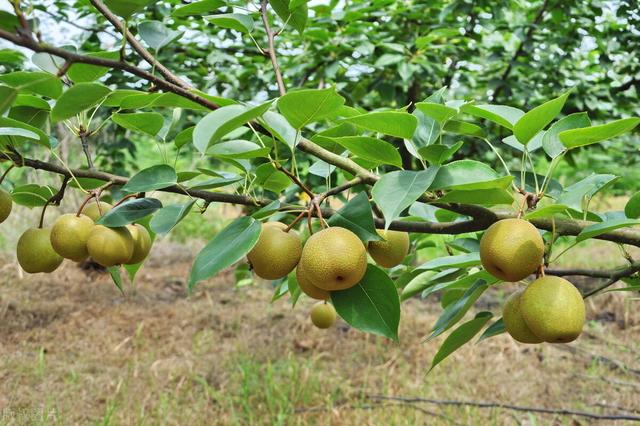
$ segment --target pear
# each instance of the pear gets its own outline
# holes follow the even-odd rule
[[[530,222],[520,219],[513,218],[501,220],[491,225],[482,236],[480,243],[480,256],[482,264],[486,270],[494,276],[504,281],[515,282],[522,280],[537,270],[542,261],[544,253],[544,242],[537,229]]]
[[[369,241],[368,248],[369,253],[376,263],[381,266],[387,268],[392,268],[400,264],[408,254],[410,242],[408,233],[404,232],[389,230],[377,230],[377,233],[385,240],[381,241]]]
[[[87,246],[90,257],[97,263],[105,267],[109,267],[129,262],[132,256],[134,248],[134,241],[130,232],[126,227],[109,228],[101,225],[95,225],[88,237]]]
[[[337,315],[335,309],[331,304],[324,302],[318,302],[313,305],[310,315],[313,324],[317,327],[321,329],[326,329],[331,327],[335,323]]]
[[[552,276],[545,276],[536,280],[529,285],[521,296],[520,309],[523,317],[529,329],[537,336],[547,342],[554,343],[564,343],[573,341],[581,334],[585,320],[585,305],[582,296],[576,287],[568,281],[560,277]]]
[[[296,269],[296,278],[300,288],[305,294],[314,299],[321,300],[330,300],[330,293],[327,291],[313,285],[308,279],[305,272],[304,267],[299,263]]]
[[[79,215],[73,214],[66,214],[59,217],[54,224],[51,230],[51,244],[54,250],[62,257],[78,262],[85,260],[88,256],[87,241],[89,234],[95,225],[93,220],[89,217],[83,214]]]
[[[272,280],[281,278],[287,275],[295,268],[299,261],[302,251],[302,244],[296,231],[285,232],[287,225],[277,222],[268,222],[262,225],[260,236],[254,248],[248,253],[247,257],[252,266],[254,272],[261,278]]]
[[[20,265],[26,273],[50,273],[57,269],[63,261],[62,257],[54,251],[50,241],[51,228],[30,228],[22,234],[17,243],[17,258]]]
[[[12,210],[12,206],[13,204],[11,195],[5,190],[0,188],[0,223],[4,222],[9,216]]]
[[[101,217],[103,215],[112,209],[114,207],[110,204],[102,201],[94,202],[96,201],[90,201],[83,209],[82,213],[89,217],[96,223]]]
[[[138,224],[126,225],[132,237],[134,245],[133,248],[133,253],[130,259],[125,264],[137,264],[142,262],[146,259],[150,252],[152,245],[151,237],[146,227]]]
[[[340,227],[330,227],[314,234],[307,241],[303,249],[299,265],[303,268],[305,276],[308,282],[321,289],[332,291],[346,289],[356,285],[363,277],[367,268],[367,258],[365,246],[359,238],[351,231]]]
[[[521,343],[540,343],[544,341],[534,334],[529,328],[522,315],[521,306],[522,295],[525,289],[521,289],[512,294],[507,300],[503,309],[503,320],[505,328],[512,338]]]

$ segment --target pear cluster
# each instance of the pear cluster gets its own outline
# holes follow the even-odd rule
[[[260,236],[254,248],[248,253],[247,257],[256,275],[262,278],[271,280],[283,278],[294,270],[300,289],[311,298],[322,301],[314,306],[311,313],[311,320],[318,328],[329,328],[335,321],[336,315],[334,307],[327,303],[331,296],[331,292],[348,289],[359,283],[365,275],[367,267],[367,248],[360,238],[350,230],[340,227],[330,227],[319,231],[307,238],[304,244],[296,231],[288,229],[287,225],[279,222],[267,222],[262,225]],[[409,250],[409,235],[403,232],[389,231],[377,231],[384,240],[369,242],[368,253],[381,266],[389,268],[396,266],[404,260]]]
[[[108,203],[101,202],[88,204],[82,212],[77,214],[65,214],[59,217],[51,228],[30,228],[20,237],[17,247],[17,259],[23,270],[29,273],[51,273],[60,266],[64,259],[81,262],[90,258],[97,263],[105,267],[109,267],[124,264],[137,264],[142,262],[149,254],[152,244],[151,236],[145,227],[138,224],[131,224],[124,227],[109,228],[95,223],[101,216],[113,207]]]

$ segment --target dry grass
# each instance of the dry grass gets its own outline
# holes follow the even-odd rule
[[[352,330],[343,323],[325,332],[312,327],[306,317],[311,301],[305,299],[293,311],[286,300],[269,305],[271,290],[268,283],[236,289],[229,274],[203,284],[193,297],[187,298],[183,291],[191,254],[183,247],[162,244],[140,274],[135,290],[130,288],[124,298],[105,275],[89,275],[68,263],[52,275],[20,278],[14,263],[4,265],[0,291],[0,424],[44,423],[75,424],[317,424],[336,425],[423,424],[577,424],[569,417],[467,407],[452,407],[424,404],[375,404],[367,395],[408,396],[498,402],[529,406],[575,409],[597,413],[623,413],[640,409],[640,375],[624,368],[638,368],[640,315],[624,307],[622,295],[604,295],[590,304],[589,318],[601,318],[590,322],[587,331],[577,343],[563,346],[524,346],[502,335],[481,343],[468,345],[427,375],[430,362],[440,342],[421,343],[440,311],[437,303],[412,300],[404,304],[399,345]],[[480,308],[496,310],[507,288],[499,287],[481,298]],[[621,364],[617,367],[592,356],[601,355]]]

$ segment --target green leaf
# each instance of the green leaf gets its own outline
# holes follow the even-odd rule
[[[619,219],[612,219],[590,225],[583,229],[576,238],[576,242],[580,242],[620,228],[632,227],[640,224],[640,220],[634,219],[621,218]]]
[[[127,20],[134,14],[142,11],[145,7],[151,3],[151,0],[105,0],[104,2],[107,7],[113,12],[117,15]]]
[[[29,107],[31,109],[37,109],[50,112],[51,108],[47,101],[39,97],[33,95],[27,94],[19,94],[16,98],[13,104],[14,109],[21,106],[25,107]],[[11,112],[12,114],[15,110]]]
[[[138,113],[117,113],[112,115],[112,121],[124,128],[132,131],[141,132],[153,137],[157,135],[164,125],[164,118],[161,114],[154,112],[142,112]]]
[[[365,192],[361,192],[353,198],[332,216],[328,220],[328,225],[342,227],[348,229],[357,235],[365,244],[371,241],[377,241],[381,239],[377,234],[374,222],[373,215],[367,194]]]
[[[235,30],[242,33],[251,33],[254,27],[254,22],[251,16],[245,14],[231,13],[226,14],[222,14],[206,16],[205,20],[213,24],[222,28]]]
[[[418,270],[440,270],[452,268],[468,268],[468,267],[480,265],[480,258],[478,252],[474,252],[452,256],[447,256],[433,259],[415,268]]]
[[[418,125],[418,119],[413,115],[405,112],[393,111],[383,111],[379,112],[372,112],[344,119],[344,122],[351,123],[368,130],[396,137],[408,139],[412,138]]]
[[[628,200],[625,206],[624,212],[627,217],[635,219],[640,218],[640,192],[637,192]]]
[[[175,136],[174,140],[174,144],[177,149],[179,149],[191,142],[193,139],[193,133],[196,126],[192,126],[181,131]]]
[[[188,215],[196,201],[194,198],[185,204],[173,204],[162,208],[154,215],[150,222],[150,227],[152,231],[158,234],[167,234],[183,219]]]
[[[424,171],[397,171],[385,174],[376,183],[372,189],[373,200],[379,206],[383,213],[385,220],[385,229],[387,229],[392,221],[399,217],[401,213],[420,197],[425,191],[429,189],[438,172],[438,167],[432,167]]]
[[[369,264],[364,277],[359,283],[349,289],[331,292],[331,298],[338,314],[349,324],[355,328],[363,331],[383,336],[396,341],[398,340],[398,329],[400,317],[400,301],[394,284],[385,272],[373,265]]]
[[[0,115],[2,114],[10,108],[17,97],[18,93],[14,88],[6,86],[0,86]]]
[[[336,92],[334,87],[325,89],[312,89],[292,91],[281,97],[278,101],[278,108],[292,126],[298,130],[309,124],[335,115],[340,109],[344,105],[345,99]]]
[[[94,81],[107,74],[111,68],[81,63],[74,63],[69,69],[66,74],[74,83],[90,82]],[[105,51],[103,52],[96,52],[85,54],[90,57],[115,60],[119,60],[119,52],[115,51],[111,52]]]
[[[501,105],[477,104],[466,104],[460,108],[461,111],[473,116],[486,119],[502,126],[508,129],[512,130],[514,126],[525,113],[521,110],[513,107]]]
[[[566,211],[570,209],[570,207],[566,205],[562,204],[553,204],[538,208],[535,210],[526,214],[525,214],[523,218],[528,220],[538,218],[552,217],[561,214],[566,214]]]
[[[175,17],[183,17],[190,16],[207,14],[216,10],[226,5],[225,1],[219,0],[200,0],[180,7],[174,10],[171,15]]]
[[[138,33],[151,49],[158,50],[179,39],[183,36],[184,32],[173,30],[165,26],[162,22],[156,21],[144,21],[138,25]]]
[[[464,143],[463,141],[459,141],[453,145],[449,146],[441,144],[435,144],[424,147],[419,149],[418,151],[421,157],[432,165],[441,165],[447,161],[462,147]]]
[[[434,119],[441,125],[452,118],[456,116],[459,112],[455,109],[442,104],[429,102],[420,102],[415,104],[415,107],[421,111],[424,114]]]
[[[444,131],[456,134],[476,137],[481,138],[485,138],[485,133],[483,129],[479,126],[472,123],[456,120],[450,120],[444,125],[443,129]]]
[[[389,164],[398,167],[402,167],[402,159],[396,147],[385,141],[376,138],[364,136],[345,136],[331,139],[336,143],[348,150],[355,155],[365,160],[373,162],[377,165],[382,164]]]
[[[143,192],[147,192],[165,188],[177,184],[177,175],[175,171],[171,166],[162,164],[160,165],[152,166],[141,171],[132,177],[122,188],[123,191],[131,193]]]
[[[437,200],[442,203],[457,203],[472,204],[490,206],[504,204],[512,204],[514,200],[513,194],[510,190],[498,188],[490,188],[486,189],[464,190],[455,190],[448,192]]]
[[[189,290],[191,291],[197,282],[207,279],[235,263],[247,254],[254,246],[257,242],[261,231],[261,223],[250,217],[240,217],[226,227],[209,242],[197,256],[193,264],[189,279]]]
[[[81,112],[91,108],[99,103],[111,92],[109,88],[99,83],[78,83],[70,88],[60,96],[52,110],[51,117],[52,121],[56,122],[70,118]]]
[[[6,127],[0,127],[0,136],[13,136],[24,137],[30,139],[38,140],[40,138],[39,135],[34,132],[22,128]]]
[[[441,127],[436,120],[426,115],[418,109],[414,109],[413,114],[418,121],[417,127],[411,139],[410,144],[416,152],[420,153],[424,149],[434,143],[438,138],[441,131]],[[420,159],[420,154],[413,154]]]
[[[428,339],[428,341],[440,335],[457,323],[484,292],[489,287],[485,280],[479,279],[472,286],[467,289],[461,298],[447,306],[437,321]]]
[[[301,138],[300,134],[287,120],[284,116],[275,112],[268,111],[263,115],[262,119],[264,126],[274,137],[288,146],[290,150],[293,150]]]
[[[113,267],[108,267],[107,269],[114,283],[119,290],[124,296],[123,282],[122,280],[120,266],[111,266]]]
[[[299,7],[303,5],[305,5],[311,0],[291,0],[289,4],[289,10],[292,11]]]
[[[475,318],[463,324],[454,330],[445,340],[434,357],[429,372],[437,365],[447,357],[473,338],[492,317],[492,312],[480,312],[475,317]]]
[[[198,190],[213,189],[222,187],[227,186],[240,181],[244,179],[239,176],[235,176],[229,177],[224,177],[211,179],[204,181],[198,182],[189,187],[190,190]]]
[[[255,183],[265,189],[278,194],[291,185],[291,182],[285,173],[278,170],[270,163],[264,163],[256,169],[256,178]]]
[[[0,128],[18,128],[26,131],[30,134],[34,133],[38,136],[37,143],[47,148],[51,148],[50,138],[40,129],[32,126],[20,121],[5,117],[0,117]],[[14,144],[22,141],[25,136],[6,136],[0,135],[0,145]],[[27,137],[28,139],[32,139],[31,137]]]
[[[282,21],[289,24],[301,34],[304,32],[308,17],[308,8],[306,3],[302,4],[298,1],[296,6],[290,8],[291,4],[289,0],[270,0],[269,2],[276,13]]]
[[[614,182],[619,177],[609,174],[593,174],[566,188],[562,194],[557,198],[556,202],[559,204],[564,204],[578,211],[583,211],[584,203],[585,200],[590,200],[595,194]]]
[[[606,124],[569,130],[562,131],[557,135],[564,146],[570,149],[578,147],[585,146],[601,142],[605,140],[610,139],[632,130],[640,123],[640,118],[627,118],[614,121]]]
[[[514,134],[520,143],[526,145],[535,135],[546,127],[561,111],[570,93],[568,92],[561,96],[536,107],[524,114],[516,123],[513,128]]]
[[[428,287],[422,292],[422,298],[427,298],[432,294],[442,290],[461,289],[468,289],[479,280],[484,280],[489,286],[500,281],[485,270],[480,270],[461,277],[455,274],[452,275],[449,273],[452,279],[445,280]],[[448,271],[452,271],[452,269],[445,269],[439,274],[444,274]],[[465,271],[463,270],[453,269],[455,271]]]
[[[213,145],[207,152],[208,155],[219,158],[238,159],[249,159],[268,156],[270,149],[246,140],[230,140],[232,141],[221,142]]]
[[[484,340],[507,332],[502,318],[500,318],[488,327],[480,337],[478,340],[478,343]]]
[[[587,114],[587,113],[575,113],[562,118],[554,123],[545,133],[542,140],[542,145],[546,153],[553,159],[566,150],[565,146],[561,142],[558,135],[565,130],[588,127],[592,124]]]
[[[62,82],[57,76],[44,72],[38,72],[19,71],[0,75],[0,81],[12,87],[16,88],[20,91],[38,94],[49,98],[56,99],[62,94]]]
[[[140,199],[128,200],[103,215],[96,223],[109,227],[121,227],[135,222],[149,215],[162,208],[162,204],[159,200],[152,198],[142,198]]]
[[[14,187],[11,193],[12,198],[14,203],[30,208],[44,206],[47,202],[57,191],[52,186],[42,186],[35,184],[28,184]]]
[[[268,101],[260,105],[253,107],[249,107],[242,105],[231,105],[220,108],[208,114],[197,123],[193,132],[193,142],[195,147],[202,153],[206,152],[210,144],[217,142],[225,135],[248,122],[264,114],[269,108],[273,101]]]
[[[486,164],[475,160],[460,160],[452,162],[440,167],[439,171],[431,186],[431,189],[455,189],[466,190],[489,189],[504,189],[508,187],[513,179],[512,175],[500,177],[496,171]]]

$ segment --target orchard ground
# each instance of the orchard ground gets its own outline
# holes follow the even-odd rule
[[[52,275],[22,276],[11,251],[18,234],[38,213],[20,210],[3,225],[4,247],[0,285],[0,424],[23,424],[26,417],[34,423],[87,424],[323,424],[348,425],[381,424],[497,424],[520,422],[527,424],[586,424],[596,421],[575,417],[494,409],[381,400],[372,396],[404,397],[485,402],[611,414],[640,415],[640,339],[640,312],[627,293],[609,293],[588,299],[588,323],[582,336],[570,345],[521,345],[504,335],[462,348],[427,375],[431,360],[441,342],[422,342],[441,312],[437,299],[405,301],[398,344],[348,328],[342,320],[329,331],[314,329],[307,316],[313,301],[304,297],[293,311],[287,298],[269,304],[273,291],[268,281],[236,289],[231,270],[200,284],[193,297],[186,297],[184,288],[191,262],[198,249],[189,219],[179,226],[174,237],[190,244],[161,239],[135,283],[122,297],[107,274],[84,271],[69,261]],[[562,257],[562,266],[613,267],[620,257],[614,244],[589,241]],[[515,285],[497,285],[480,299],[476,309],[498,312]],[[213,234],[225,212],[212,208],[204,222],[194,220]],[[597,285],[596,280],[572,279],[580,287]]]

